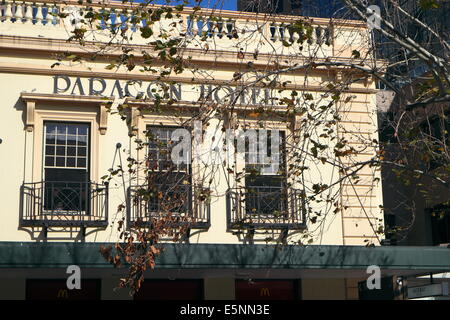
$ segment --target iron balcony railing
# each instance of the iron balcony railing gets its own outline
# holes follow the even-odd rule
[[[128,189],[127,204],[127,226],[137,225],[144,226],[150,226],[155,219],[164,218],[173,226],[187,225],[191,228],[210,228],[210,208],[207,189],[191,186],[193,185],[178,184],[174,185],[170,184],[164,185],[158,184],[151,187],[146,185],[140,186],[132,186]]]
[[[227,223],[228,229],[249,229],[253,228],[258,229],[301,229],[305,228],[305,206],[303,192],[295,189],[278,187],[259,186],[257,187],[245,187],[228,190],[226,198],[227,212]]]
[[[55,226],[67,227],[71,226],[80,227],[106,227],[108,223],[108,186],[98,184],[91,182],[46,181],[41,182],[25,183],[21,186],[21,203],[22,207],[20,221],[20,225],[24,227],[32,227],[41,226],[50,227]]]

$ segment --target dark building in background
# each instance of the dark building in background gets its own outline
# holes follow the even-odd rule
[[[291,15],[298,15],[312,17],[330,18],[333,17],[343,17],[344,13],[348,13],[348,12],[341,0],[238,0],[237,5],[238,11],[242,11],[264,13],[273,13]]]
[[[407,232],[399,231],[386,234],[390,244],[405,245],[439,245],[450,243],[450,207],[448,203],[448,191],[436,189],[432,200],[426,198],[415,185],[407,186],[400,182],[390,168],[382,168],[383,182],[383,197],[385,216],[386,230],[401,230],[406,227]],[[379,130],[380,140],[385,146],[387,160],[394,160],[399,155],[398,140],[394,135],[398,120],[404,109],[401,97],[416,95],[417,88],[426,84],[426,78],[430,76],[428,66],[418,59],[414,59],[413,54],[398,44],[385,38],[378,32],[374,32],[374,43],[376,47],[377,58],[386,60],[391,66],[387,69],[385,79],[403,93],[396,97],[391,90],[381,90],[377,96],[378,104]],[[438,1],[439,8],[425,8],[417,1],[405,0],[400,1],[400,5],[413,16],[429,26],[444,39],[450,40],[450,22],[448,17],[450,13],[450,1]],[[419,25],[406,20],[400,20],[395,22],[399,31],[407,35],[426,49],[448,61],[449,53],[445,49],[442,43],[427,30]],[[435,139],[442,141],[444,137],[439,135],[440,132],[447,132],[450,127],[450,117],[446,116],[442,121],[438,121],[432,110],[438,106],[433,106],[427,116],[423,115],[412,117],[411,123],[403,121],[401,127],[410,128],[415,128]],[[432,161],[429,165],[423,164],[422,171],[433,175],[433,171],[448,164]],[[389,7],[382,7],[381,12],[389,12]],[[387,89],[381,84],[379,89]],[[422,184],[430,181],[418,181]],[[442,107],[448,108],[443,103]]]

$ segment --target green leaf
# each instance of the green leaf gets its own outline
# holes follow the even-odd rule
[[[149,26],[144,26],[146,27],[141,27],[141,36],[145,39],[147,39],[153,35],[153,31],[152,30]]]
[[[169,53],[171,56],[176,55],[177,51],[177,48],[173,47],[169,49]]]
[[[419,1],[419,5],[423,10],[427,10],[439,8],[439,4],[434,0],[421,0]]]

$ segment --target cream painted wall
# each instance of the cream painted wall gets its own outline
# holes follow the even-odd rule
[[[34,132],[24,132],[23,112],[24,104],[20,99],[20,92],[37,93],[53,93],[53,78],[48,76],[9,74],[2,74],[2,81],[7,83],[8,90],[4,93],[3,114],[1,121],[3,143],[0,147],[3,154],[2,160],[5,164],[0,167],[2,171],[2,180],[6,182],[1,187],[7,200],[1,210],[6,218],[1,227],[0,240],[32,240],[26,231],[18,231],[18,221],[20,186],[23,180],[29,183],[32,176],[36,179],[40,176],[39,169],[41,165],[39,141],[42,134],[42,122],[38,116]],[[222,170],[216,170],[217,174],[214,178],[215,192],[211,205],[211,227],[208,231],[196,234],[191,238],[191,242],[208,243],[239,243],[238,239],[226,230],[226,218],[225,199],[224,195],[228,187],[226,183],[226,177]],[[98,140],[95,152],[97,170],[92,179],[96,182],[110,168],[115,150],[116,143],[121,143],[122,158],[126,159],[126,155],[122,150],[129,149],[130,141],[126,124],[117,116],[109,115],[106,134],[102,135],[94,131],[94,135]],[[350,220],[346,219],[342,222],[341,215],[337,214],[329,217],[321,237],[316,239],[317,243],[326,244],[343,244],[342,227],[347,230],[349,236],[355,236]],[[115,208],[125,200],[121,180],[117,180],[110,185],[110,222],[116,222],[120,217],[115,217]],[[88,241],[114,241],[116,234],[116,226],[103,231],[93,232],[87,237]],[[331,167],[318,164],[316,172],[311,174],[319,174],[330,184],[338,176]],[[49,104],[37,104],[36,111],[58,108],[58,103],[53,102]],[[183,100],[193,99],[197,93],[187,91],[183,93]],[[78,108],[89,113],[95,112],[95,108],[83,108]],[[62,233],[50,233],[49,237],[63,237]],[[216,128],[221,125],[212,121],[209,128]],[[363,228],[363,236],[368,236],[367,228]],[[111,87],[114,80],[106,80]],[[71,117],[66,108],[66,117]],[[370,126],[369,121],[365,126]],[[362,194],[366,189],[361,189]],[[365,225],[363,221],[359,225]]]
[[[41,94],[53,94],[53,79],[50,72],[79,72],[84,90],[88,93],[88,81],[86,77],[96,76],[97,72],[103,72],[112,78],[117,74],[131,78],[142,74],[137,70],[130,72],[123,70],[107,72],[104,68],[107,62],[98,62],[81,65],[69,62],[50,68],[56,58],[52,56],[33,55],[28,52],[16,50],[16,52],[0,51],[0,79],[2,98],[2,113],[0,119],[0,138],[4,140],[0,147],[0,192],[3,202],[0,212],[3,220],[0,226],[0,241],[27,241],[41,239],[40,230],[19,230],[20,188],[23,181],[28,182],[38,179],[41,164],[39,139],[42,135],[42,118],[37,117],[34,132],[24,131],[24,102],[19,98],[22,92]],[[381,185],[372,186],[371,194],[367,201],[361,204],[349,191],[348,201],[350,213],[339,213],[328,216],[320,237],[316,238],[312,244],[365,244],[364,240],[373,236],[369,227],[362,220],[364,211],[370,210],[370,216],[376,219],[382,218],[382,213],[377,209],[381,201]],[[69,33],[64,28],[53,26],[38,26],[7,22],[1,22],[0,31],[2,36],[14,36],[6,40],[0,37],[0,47],[5,48],[7,40],[9,45],[30,49],[63,50],[67,44],[63,41],[52,47],[45,42],[35,39],[67,39]],[[124,122],[116,115],[109,115],[105,136],[94,131],[96,141],[93,159],[96,168],[91,178],[98,182],[100,177],[106,174],[112,162],[117,143],[121,143],[122,160],[128,156],[122,149],[133,149],[134,143],[128,136],[128,129]],[[213,180],[215,188],[211,203],[211,228],[207,231],[193,234],[190,240],[194,243],[243,243],[238,237],[226,230],[226,212],[225,193],[228,187],[226,182],[228,177],[224,170],[217,170]],[[375,100],[375,91],[351,94],[356,97],[353,102],[345,104],[341,110],[346,122],[340,124],[343,129],[354,131],[375,132],[377,124],[373,113],[376,109]],[[121,180],[116,178],[110,185],[109,225],[106,230],[88,230],[87,241],[115,241],[117,237],[117,221],[122,217],[115,214],[117,206],[123,203],[125,199]],[[352,49],[364,45],[365,28],[347,27],[336,33],[333,50],[336,56],[348,56]],[[318,86],[334,79],[334,73],[323,70],[311,75],[306,83],[302,74],[290,74],[281,76],[281,81],[289,81],[296,85]],[[210,63],[212,58],[205,55],[203,59],[210,64],[203,70],[212,74],[215,80],[229,81],[236,70],[229,67],[222,67]],[[324,181],[330,184],[337,179],[338,175],[332,168],[326,165],[318,164],[310,174],[322,176]],[[235,58],[229,58],[239,47],[239,41],[224,39],[219,44],[219,49],[228,50],[229,57],[223,52],[224,60],[237,62]],[[49,239],[56,241],[78,238],[78,230],[49,232]],[[183,100],[197,100],[200,87],[184,83],[183,88]],[[37,112],[46,110],[51,106],[57,110],[61,105],[56,102],[42,104],[38,102],[36,108]],[[65,94],[79,94],[79,88],[74,87],[76,76],[71,76],[72,85]],[[288,54],[292,49],[282,48],[279,41],[274,52]],[[357,84],[358,89],[373,89],[373,82],[367,85]],[[208,130],[220,127],[218,120],[212,120]],[[260,52],[273,53],[274,47],[263,46]],[[26,69],[29,74],[14,73],[14,68]],[[244,49],[247,52],[253,52],[257,41]],[[108,78],[108,96],[115,81]],[[70,111],[65,107],[60,110],[66,117],[70,117]],[[139,36],[134,40],[137,45],[145,43]],[[86,114],[90,112],[89,118],[97,110],[86,108]],[[288,97],[291,91],[286,90],[278,95]],[[328,47],[321,55],[326,56],[332,53]],[[375,172],[364,171],[368,180]],[[141,131],[145,128],[145,121],[140,121],[139,127]],[[309,56],[311,48],[305,48],[304,56]],[[349,140],[358,143],[355,137],[349,135]],[[364,157],[370,157],[376,150],[372,150]],[[296,234],[292,236],[293,241],[302,235]],[[267,235],[258,235],[259,240],[263,240]],[[358,38],[351,41],[344,41],[354,36]],[[313,92],[315,98],[319,97],[321,93]],[[190,75],[185,73],[179,76],[186,78]],[[366,189],[361,188],[359,192],[364,193]],[[123,86],[125,80],[119,80]]]

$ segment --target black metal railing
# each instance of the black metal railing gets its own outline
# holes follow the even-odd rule
[[[127,204],[127,222],[128,226],[132,226],[137,223],[143,226],[149,226],[155,219],[162,218],[167,218],[174,226],[187,225],[192,228],[209,228],[210,224],[210,207],[208,197],[208,190],[190,185],[180,184],[171,184],[165,185],[159,184],[150,187],[146,185],[140,186],[133,186],[128,189]]]
[[[20,225],[24,227],[44,226],[49,227],[53,226],[106,227],[108,223],[108,197],[109,193],[108,186],[90,182],[48,181],[25,183],[21,186],[21,209]]]
[[[263,186],[259,187],[246,187],[233,189],[229,189],[226,196],[227,214],[227,225],[229,229],[250,228],[259,228],[263,229],[278,228],[300,229],[305,228],[305,209],[303,193],[301,190],[280,187]]]

